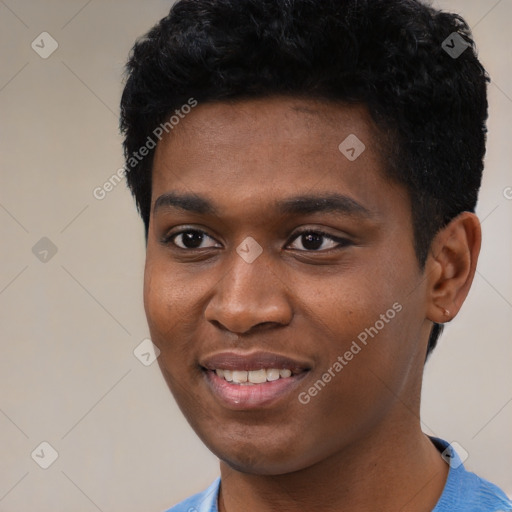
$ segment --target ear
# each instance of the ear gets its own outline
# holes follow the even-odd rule
[[[475,214],[468,212],[463,212],[455,218],[444,228],[438,232],[432,243],[425,267],[425,273],[427,280],[427,319],[440,324],[452,320],[460,309],[470,289],[474,276],[481,245],[481,228],[479,220]]]

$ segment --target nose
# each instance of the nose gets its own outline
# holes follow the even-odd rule
[[[265,258],[261,256],[252,263],[248,263],[238,256],[234,254],[234,263],[229,270],[216,285],[214,292],[205,310],[205,318],[216,326],[238,334],[245,334],[258,327],[281,326],[288,325],[291,321],[293,313],[289,298],[288,289],[282,277],[278,275],[277,270],[269,265]]]

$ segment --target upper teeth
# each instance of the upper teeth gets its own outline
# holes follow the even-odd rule
[[[215,370],[218,377],[222,378],[229,382],[233,382],[239,384],[247,383],[250,384],[259,384],[268,381],[274,381],[280,378],[289,378],[292,374],[291,370],[287,369],[277,369],[273,368],[271,369],[263,369],[251,371],[243,371],[235,370],[235,371],[224,369],[219,369]]]

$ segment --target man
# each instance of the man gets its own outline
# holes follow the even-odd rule
[[[186,419],[210,450],[219,457],[221,477],[207,490],[174,507],[171,511],[436,511],[512,511],[511,503],[499,488],[465,470],[452,446],[422,433],[419,416],[423,367],[445,323],[455,318],[473,281],[481,242],[480,224],[474,213],[482,173],[487,115],[486,72],[477,59],[469,28],[459,16],[440,12],[416,0],[182,0],[132,49],[121,107],[128,181],[145,224],[147,245],[144,297],[151,338],[160,351],[159,366]]]

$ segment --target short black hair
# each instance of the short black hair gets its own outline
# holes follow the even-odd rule
[[[133,46],[126,68],[127,78],[121,101],[121,130],[124,136],[127,182],[134,196],[148,236],[151,199],[152,164],[158,126],[170,127],[169,116],[192,100],[201,103],[284,95],[366,105],[385,144],[386,173],[389,178],[405,186],[411,198],[415,250],[419,264],[423,269],[434,235],[462,211],[475,211],[485,155],[488,75],[478,59],[470,28],[461,16],[438,10],[418,0],[180,0],[173,5],[168,15]],[[427,357],[436,344],[443,326],[434,324],[429,341]],[[142,147],[150,148],[144,159],[138,153]]]

